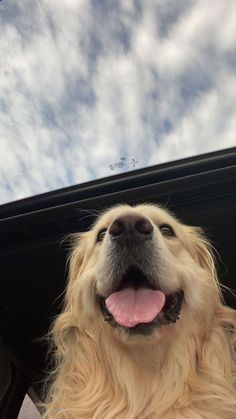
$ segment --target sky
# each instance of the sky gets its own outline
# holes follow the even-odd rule
[[[236,95],[236,0],[86,0],[23,0],[19,1],[1,0],[0,8],[0,204],[103,177],[234,146],[236,145],[236,117],[235,113]]]

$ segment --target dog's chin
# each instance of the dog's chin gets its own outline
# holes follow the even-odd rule
[[[166,326],[174,323],[179,319],[184,299],[184,292],[180,289],[173,293],[163,293],[160,287],[153,285],[153,282],[149,281],[146,275],[136,268],[131,267],[120,281],[119,285],[114,288],[110,296],[107,297],[97,294],[96,297],[102,317],[110,326],[123,334],[125,333],[128,337],[135,336],[150,336],[156,334],[157,331]],[[152,296],[152,292],[155,291],[161,295],[164,301],[163,306],[156,315],[152,316],[151,320],[147,318],[142,322],[142,318],[135,321],[127,321],[127,315],[126,318],[126,322],[120,321],[111,309],[108,303],[109,297],[113,295],[118,294],[123,291],[127,294],[127,289],[130,290],[135,289],[131,292],[131,296],[136,296],[137,291],[144,290],[148,292]],[[149,301],[148,299],[141,303],[141,305],[148,310]],[[125,306],[122,305],[122,310],[125,311],[129,305],[126,300]],[[134,302],[130,301],[130,305]],[[115,300],[115,306],[117,303]]]

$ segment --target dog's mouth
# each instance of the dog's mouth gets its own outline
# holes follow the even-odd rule
[[[147,335],[151,334],[156,327],[167,325],[171,323],[175,323],[179,318],[180,313],[183,301],[184,294],[181,289],[176,292],[171,294],[165,294],[158,286],[153,286],[151,281],[149,281],[147,276],[138,268],[131,265],[122,279],[120,284],[112,294],[106,298],[97,294],[97,299],[103,316],[105,321],[109,322],[110,326],[122,328],[132,334],[143,334]]]

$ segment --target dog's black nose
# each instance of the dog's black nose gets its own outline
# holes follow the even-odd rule
[[[137,214],[131,213],[127,213],[129,214],[124,214],[115,219],[112,223],[109,229],[109,233],[113,238],[118,237],[117,238],[128,233],[132,234],[133,233],[140,235],[150,236],[153,230],[153,227],[151,223],[146,217]]]

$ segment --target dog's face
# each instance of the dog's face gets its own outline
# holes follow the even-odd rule
[[[123,340],[142,339],[144,335],[149,336],[153,339],[159,339],[168,332],[172,333],[174,328],[192,327],[193,319],[197,319],[198,323],[207,321],[207,316],[219,299],[219,293],[214,271],[214,264],[206,241],[201,235],[199,229],[183,225],[173,216],[165,210],[157,206],[147,204],[132,207],[125,205],[116,206],[101,215],[90,231],[83,234],[72,255],[70,265],[70,278],[68,286],[68,294],[73,302],[73,307],[81,322],[88,320],[95,324],[99,324],[117,336],[121,336]]]

